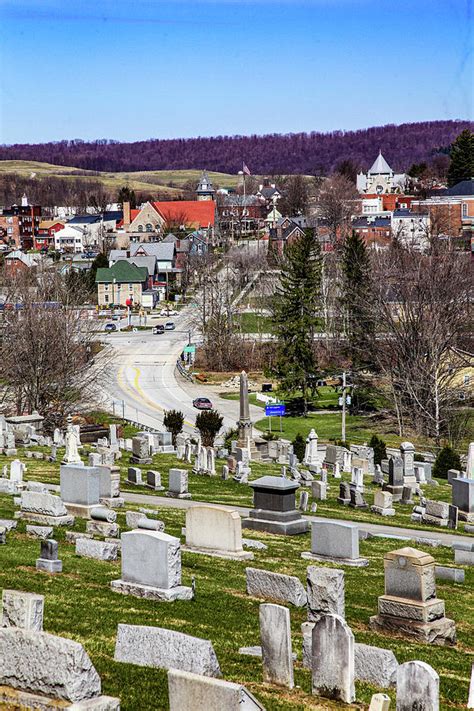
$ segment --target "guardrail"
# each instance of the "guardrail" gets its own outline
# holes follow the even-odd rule
[[[176,367],[179,373],[189,381],[194,383],[194,378],[191,373],[188,372],[184,367],[179,358],[176,362]]]

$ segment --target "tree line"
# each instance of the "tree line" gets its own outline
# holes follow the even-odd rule
[[[309,133],[242,136],[221,136],[210,138],[198,138],[163,140],[150,140],[127,143],[104,140],[86,142],[79,140],[54,142],[34,145],[22,144],[0,147],[0,160],[33,160],[97,171],[126,171],[203,168],[222,172],[235,173],[241,168],[243,156],[254,174],[293,174],[326,175],[333,171],[343,156],[362,170],[367,170],[374,160],[378,147],[382,148],[385,156],[394,170],[405,171],[414,163],[430,162],[437,154],[447,153],[454,138],[464,129],[473,129],[469,121],[433,121],[374,127],[355,131],[313,132]]]

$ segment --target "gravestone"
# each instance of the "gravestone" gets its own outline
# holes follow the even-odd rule
[[[312,693],[324,697],[349,703],[355,701],[354,670],[354,638],[352,632],[341,616],[330,614],[322,617],[315,625],[312,634]]]
[[[374,468],[374,475],[372,480],[372,484],[373,483],[377,485],[383,485],[384,481],[384,478],[382,470],[380,465],[376,464]]]
[[[155,491],[160,491],[164,490],[164,486],[162,486],[161,481],[161,473],[157,471],[153,470],[147,470],[147,480],[146,487]]]
[[[173,468],[169,470],[169,482],[167,496],[172,498],[187,499],[192,499],[191,495],[188,491],[188,470]]]
[[[350,502],[350,487],[349,483],[345,482],[341,482],[339,486],[339,496],[337,499],[338,503],[345,505],[348,505]]]
[[[403,474],[404,484],[410,486],[415,486],[416,480],[414,469],[414,464],[415,446],[410,442],[401,442],[400,449],[401,456],[403,463]]]
[[[247,594],[256,597],[264,598],[286,603],[290,603],[298,607],[304,607],[307,602],[307,595],[303,585],[297,577],[273,572],[262,569],[250,568],[246,568],[246,586]]]
[[[471,669],[471,675],[470,680],[468,700],[467,707],[469,709],[473,709],[474,707],[474,664],[473,662]],[[471,443],[470,447],[469,452],[471,452],[471,445],[474,443]]]
[[[19,518],[40,524],[56,526],[68,526],[74,524],[74,516],[70,515],[60,497],[41,491],[24,491],[21,495],[21,510],[19,513]]]
[[[345,615],[345,600],[344,571],[336,569],[323,567],[308,566],[307,571],[307,590],[308,612],[308,621],[312,622],[316,622],[323,616],[327,614],[334,614],[338,615],[344,619]]]
[[[314,429],[311,430],[306,440],[305,452],[303,462],[307,466],[314,465],[318,465],[320,462],[320,458],[318,454],[318,437]]]
[[[43,539],[44,540],[51,537],[53,534],[53,526],[44,526],[26,525],[26,534],[35,538]]]
[[[99,504],[100,498],[100,475],[98,469],[94,467],[72,465],[61,465],[60,470],[60,484],[61,498],[65,505],[69,513],[82,517],[89,518],[91,509]]]
[[[139,435],[132,438],[132,455],[130,458],[130,462],[133,464],[144,465],[151,464],[152,460],[150,456],[150,446],[148,436]]]
[[[361,491],[355,487],[351,485],[350,490],[350,497],[351,497],[349,505],[352,508],[368,508],[368,505],[364,499]]]
[[[376,687],[388,688],[396,685],[396,676],[399,665],[393,651],[365,644],[355,643],[355,676],[356,680],[367,682]]]
[[[419,709],[422,711],[439,711],[439,676],[432,667],[424,662],[418,661],[411,661],[400,665],[397,672],[397,684],[396,711],[413,711],[413,709]]]
[[[404,481],[403,470],[403,462],[402,458],[398,456],[394,456],[389,459],[388,476],[388,483],[383,483],[383,490],[392,494],[394,502],[401,501]]]
[[[293,661],[292,652],[290,616],[289,609],[280,605],[270,604],[260,604],[259,613],[261,646],[262,650],[263,676],[264,682],[284,686],[290,689],[294,687]]]
[[[457,478],[452,481],[452,504],[458,508],[458,515],[460,520],[470,523],[474,522],[474,478]]]
[[[107,711],[117,711],[120,707],[119,699],[101,696],[101,685],[100,678],[89,657],[80,643],[44,632],[16,627],[0,628],[0,707],[11,708],[12,697],[14,701],[14,708],[39,709],[67,708],[72,704],[75,708],[92,709],[107,709]]]
[[[108,541],[102,541],[81,537],[75,541],[75,554],[80,557],[84,557],[104,561],[116,561],[118,557],[118,542],[113,543]]]
[[[357,457],[363,459],[367,461],[367,473],[373,475],[375,470],[374,459],[374,449],[366,445],[350,445],[350,449],[353,454]]]
[[[198,505],[186,509],[186,545],[182,550],[219,557],[238,560],[253,559],[253,554],[243,550],[242,543],[241,518],[238,512],[219,506]]]
[[[129,467],[127,471],[127,479],[125,483],[135,485],[143,485],[141,468],[135,467]]]
[[[374,630],[395,632],[407,637],[413,637],[419,641],[439,645],[455,644],[456,638],[455,622],[445,617],[444,601],[436,598],[435,563],[433,556],[412,548],[407,547],[385,554],[384,559],[385,581],[385,594],[378,598],[378,615],[370,618],[370,625]]]
[[[301,512],[306,512],[308,508],[309,498],[309,496],[307,491],[302,491],[300,495],[299,507],[298,507]]]
[[[390,705],[391,701],[390,697],[382,693],[372,694],[369,711],[390,711]]]
[[[254,508],[250,510],[249,517],[243,520],[242,527],[284,535],[294,535],[307,532],[309,528],[309,522],[303,519],[300,512],[295,509],[295,492],[300,487],[298,483],[282,477],[265,476],[250,483],[254,493]]]
[[[162,601],[172,601],[178,599],[188,600],[192,599],[192,588],[181,586],[181,555],[179,539],[158,531],[152,531],[139,529],[121,534],[121,579],[112,581],[110,586],[114,591],[135,596]]]
[[[228,480],[229,478],[229,469],[228,465],[224,464],[222,467],[221,476],[222,480]]]
[[[371,507],[371,512],[384,516],[391,516],[395,515],[396,511],[393,507],[393,497],[391,493],[387,491],[377,491],[374,495],[374,503]]]
[[[2,595],[2,612],[1,627],[15,627],[33,631],[43,631],[44,596],[42,595],[14,590],[4,589]]]
[[[221,676],[219,664],[211,642],[179,632],[164,628],[138,625],[118,624],[114,659],[115,661],[149,667],[168,669],[175,669],[200,674],[211,677],[217,677]]]
[[[302,558],[347,565],[353,567],[362,567],[368,565],[368,560],[359,556],[359,529],[357,524],[349,522],[339,522],[329,520],[325,521],[315,521],[311,523],[312,528],[311,537],[311,551],[301,553]]]
[[[52,539],[51,539],[41,541],[40,557],[36,561],[36,569],[50,573],[58,573],[62,572],[62,561],[58,559],[58,542]]]
[[[18,459],[14,459],[10,464],[10,481],[20,484],[23,482],[23,475],[26,470],[26,465]]]
[[[175,669],[169,669],[168,677],[169,711],[264,711],[264,707],[242,685]]]
[[[314,499],[319,500],[327,500],[327,483],[320,481],[315,480],[311,482],[312,495]]]

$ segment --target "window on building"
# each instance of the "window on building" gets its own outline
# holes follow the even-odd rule
[[[153,230],[153,225],[151,223],[147,223],[145,226],[146,233],[147,232],[152,232]]]
[[[469,374],[465,374],[463,379],[464,385],[469,385],[470,383],[470,376]]]
[[[107,303],[109,302],[109,297],[106,293],[106,295],[104,295],[104,302]]]
[[[106,292],[109,288],[109,285],[108,284],[104,284],[104,289]]]
[[[467,217],[468,213],[468,207],[467,203],[463,203],[462,206],[462,215],[463,217]]]
[[[138,227],[138,232],[143,232],[143,227],[144,226],[140,225]]]
[[[132,292],[133,292],[133,284],[130,284],[129,287],[129,291]]]

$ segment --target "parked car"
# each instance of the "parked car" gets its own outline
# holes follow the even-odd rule
[[[201,398],[196,398],[193,402],[193,406],[197,409],[203,410],[212,409],[213,406],[211,401],[208,398],[204,397],[199,397]]]
[[[112,332],[117,331],[117,327],[115,323],[107,323],[105,326],[105,331],[110,332]]]
[[[161,324],[157,324],[153,329],[153,334],[156,335],[164,334],[165,330],[165,327]]]
[[[166,322],[165,326],[165,330],[175,330],[175,326],[174,322],[168,321],[170,322]]]

